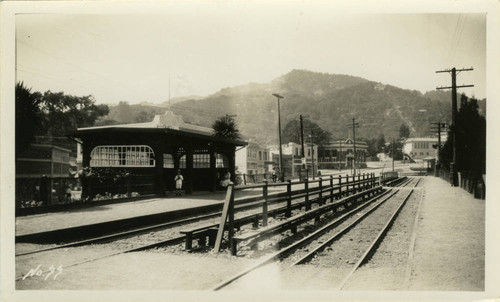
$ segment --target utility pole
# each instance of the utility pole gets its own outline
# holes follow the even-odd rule
[[[394,143],[395,145],[394,140],[394,138],[392,138],[392,172],[394,172],[394,162],[395,152],[394,147],[395,149]]]
[[[452,85],[448,87],[437,87],[438,90],[445,89],[452,89],[452,118],[453,140],[453,161],[451,164],[450,168],[452,175],[452,186],[458,186],[458,179],[457,175],[458,167],[456,159],[456,126],[457,104],[457,89],[459,88],[474,87],[474,85],[464,85],[456,86],[456,76],[457,72],[466,71],[472,71],[474,68],[467,68],[457,69],[454,67],[450,69],[438,71],[435,73],[445,73],[443,72],[451,73],[452,81]]]
[[[342,157],[341,159],[342,152],[342,139],[340,139],[340,145],[339,160],[339,173],[341,170]]]
[[[314,161],[314,148],[313,133],[313,129],[311,129],[311,155],[312,169],[312,173],[313,181],[315,178]]]
[[[446,126],[446,124],[441,122],[431,122],[430,125],[431,123],[434,127],[438,127],[434,129],[431,129],[431,131],[439,133],[438,134],[438,142],[437,146],[438,154],[438,163],[442,162],[441,161],[440,153],[441,147],[441,129],[444,129]]]
[[[352,128],[353,134],[353,146],[354,154],[353,163],[354,177],[356,174],[356,144],[355,129],[359,127],[359,123],[355,123],[355,118],[352,118],[352,125],[350,124],[347,125],[349,126],[347,127]]]
[[[279,142],[279,174],[280,172],[279,178],[282,183],[284,180],[283,164],[282,157],[282,149],[281,130],[280,111],[280,99],[284,98],[284,97],[276,93],[274,93],[273,96],[277,97],[278,105],[278,122]],[[292,167],[293,169],[293,165],[292,163]]]
[[[304,116],[300,115],[300,127],[301,143],[301,156],[303,159],[305,155],[304,150],[304,141],[303,124],[303,117]],[[304,169],[304,166],[303,167]]]

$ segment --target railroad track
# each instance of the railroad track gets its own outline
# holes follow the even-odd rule
[[[221,212],[212,213],[204,214],[194,217],[174,221],[166,223],[157,224],[145,227],[125,231],[91,238],[76,241],[43,248],[19,253],[15,254],[16,257],[23,256],[65,248],[101,243],[109,242],[126,238],[131,236],[144,234],[149,232],[172,228],[178,226],[185,226],[191,223],[197,223],[214,218],[220,218]],[[260,203],[252,202],[248,204],[235,205],[235,210],[240,211],[250,211],[261,206]],[[178,236],[158,243],[158,246],[173,244],[175,244],[184,240],[186,236]],[[277,206],[286,202],[284,201],[280,202],[269,202],[269,206]],[[269,215],[274,215],[275,209],[270,209]],[[303,201],[299,201],[294,204],[300,204]],[[157,246],[152,246],[153,248]]]
[[[163,231],[172,233],[171,229],[180,225],[185,226],[191,223],[198,223],[213,218],[218,218],[220,215],[220,213],[212,213],[191,218],[151,226],[103,236],[82,240],[75,242],[34,250],[16,254],[16,261],[22,261],[23,257],[31,257],[26,259],[32,260],[32,256],[39,253],[48,252],[60,249],[74,248],[97,243],[105,243],[112,242],[113,246],[111,250],[119,248],[119,250],[108,252],[97,256],[85,257],[78,254],[79,251],[74,251],[76,258],[84,258],[64,265],[65,268],[78,265],[121,254],[145,250],[177,244],[182,242],[186,239],[186,235],[180,235],[172,236],[172,234],[164,236],[154,236],[159,234],[161,235]],[[251,204],[245,205],[237,205],[236,208],[241,211],[248,210],[261,206],[260,202],[255,205]],[[274,203],[275,209],[270,209],[268,215],[273,216],[274,212],[284,212],[284,207],[279,208],[279,204],[286,203],[286,201]],[[291,205],[299,208],[303,205],[304,201],[300,199]],[[312,198],[319,195],[317,191],[308,196]],[[25,276],[18,276],[15,281],[21,280]],[[170,237],[163,240],[158,240],[159,237],[163,238]],[[155,238],[146,238],[152,234]]]
[[[275,261],[288,261],[291,267],[297,266],[314,261],[314,265],[322,265],[322,260],[327,258],[330,251],[324,253],[331,245],[340,242],[344,235],[355,230],[360,230],[363,224],[365,228],[370,225],[370,220],[375,221],[382,219],[383,223],[378,223],[376,230],[371,230],[370,233],[376,233],[376,236],[367,241],[363,240],[363,254],[355,260],[351,259],[343,262],[348,265],[349,271],[343,280],[338,285],[337,289],[342,289],[357,269],[365,263],[371,257],[400,212],[413,191],[418,185],[421,179],[411,178],[399,184],[399,187],[392,188],[384,196],[378,196],[375,201],[368,203],[349,212],[334,220],[308,236],[266,257],[251,267],[224,281],[212,288],[212,290],[219,290],[226,287],[230,284],[260,267]],[[401,188],[412,185],[411,190],[401,190]],[[330,249],[335,252],[335,248]],[[377,212],[378,217],[374,216]]]
[[[121,254],[140,251],[173,245],[181,243],[186,239],[186,235],[172,235],[173,233],[178,234],[180,231],[173,228],[180,226],[185,227],[192,223],[208,222],[213,218],[215,222],[219,222],[220,212],[217,212],[186,219],[151,226],[98,237],[92,238],[70,243],[24,252],[16,254],[16,262],[32,255],[61,249],[74,248],[80,246],[91,245],[97,243],[110,243],[112,246],[111,250],[119,250],[71,263],[62,266],[66,268]],[[243,215],[247,214],[256,208],[262,205],[259,203],[251,203],[244,205],[237,205],[236,208]],[[269,216],[273,216],[277,213],[285,211],[285,207],[279,206],[287,201],[281,202],[270,202]],[[295,208],[304,206],[304,200],[300,199],[291,205]],[[24,276],[18,276],[15,281],[21,280]],[[319,193],[313,193],[309,196],[312,198]],[[239,222],[237,217],[234,222]],[[167,239],[156,239],[168,237]]]

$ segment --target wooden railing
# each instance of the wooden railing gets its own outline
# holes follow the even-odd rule
[[[227,230],[230,242],[234,235],[234,217],[235,213],[234,206],[235,192],[243,190],[256,189],[261,189],[262,191],[260,198],[262,209],[262,226],[267,226],[268,222],[268,204],[271,202],[286,202],[287,209],[285,213],[286,218],[291,217],[292,213],[292,200],[296,199],[303,198],[305,211],[310,211],[312,202],[317,202],[320,206],[327,202],[332,202],[336,199],[370,189],[380,184],[380,178],[373,173],[367,174],[350,175],[334,177],[332,176],[325,178],[321,177],[315,180],[293,181],[289,180],[285,182],[271,183],[265,180],[263,184],[236,186],[230,184],[227,190],[223,210],[215,243],[215,250],[219,252],[224,231]],[[275,187],[286,187],[286,194],[279,194],[272,196],[269,193],[269,189]]]

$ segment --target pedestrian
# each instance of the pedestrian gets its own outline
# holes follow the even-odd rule
[[[272,172],[272,178],[273,182],[276,182],[277,178],[276,171],[275,167]]]
[[[66,202],[70,203],[71,201],[71,193],[72,195],[71,185],[68,185],[67,189],[66,190]]]
[[[183,176],[181,174],[181,170],[179,170],[178,169],[177,174],[174,179],[175,180],[176,192],[176,196],[182,196],[181,191],[182,190]]]
[[[222,180],[220,181],[220,185],[223,187],[227,187],[231,182],[230,177],[231,179],[231,174],[227,168],[225,171],[225,173]]]

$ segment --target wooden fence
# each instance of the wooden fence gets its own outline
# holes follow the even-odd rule
[[[235,192],[243,190],[254,189],[261,189],[260,202],[262,209],[262,226],[267,226],[268,222],[268,206],[270,202],[275,202],[286,201],[286,208],[285,217],[291,217],[292,204],[292,200],[300,198],[304,199],[304,206],[306,211],[311,210],[311,204],[315,202],[322,206],[328,198],[331,201],[372,188],[380,184],[380,178],[373,173],[367,174],[360,174],[351,176],[321,177],[315,180],[293,181],[289,180],[285,182],[270,183],[266,181],[262,184],[235,186],[232,183],[227,190],[223,210],[215,243],[215,250],[219,251],[224,231],[227,228],[229,241],[231,241],[234,235],[234,219],[235,211],[234,206]],[[286,195],[270,196],[269,189],[274,187],[286,187]],[[314,200],[311,196],[314,195]]]

